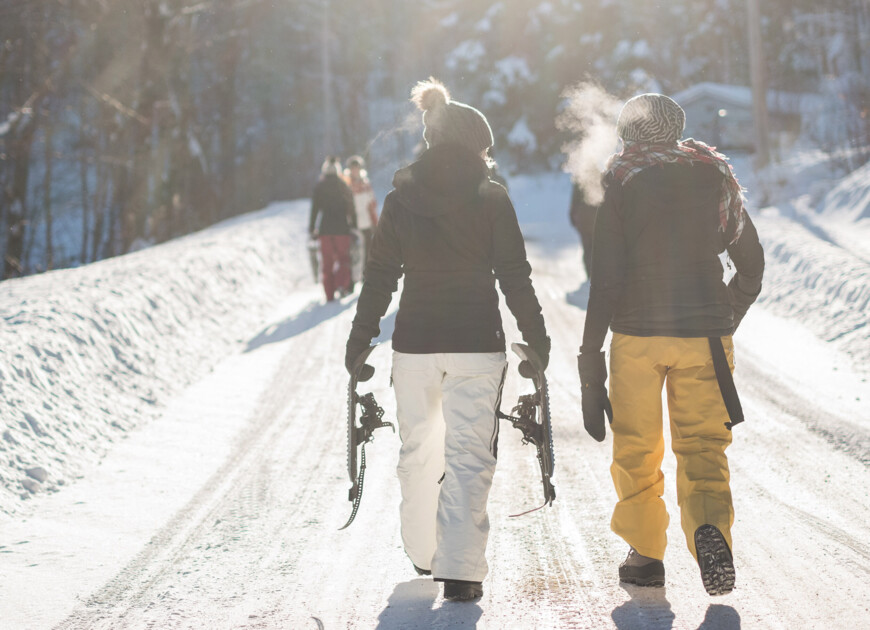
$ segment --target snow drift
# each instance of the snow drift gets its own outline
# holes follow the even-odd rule
[[[299,273],[306,265],[303,224],[307,203],[278,204],[248,216],[224,222],[205,231],[142,251],[79,268],[56,271],[0,284],[0,452],[0,513],[11,514],[30,493],[56,490],[103,454],[111,443],[123,437],[127,431],[158,413],[167,399],[202,375],[242,341],[249,339],[267,314],[310,273]]]

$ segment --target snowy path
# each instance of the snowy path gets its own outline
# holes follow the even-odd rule
[[[0,628],[317,628],[319,619],[325,628],[618,628],[622,629],[855,628],[870,624],[866,586],[870,563],[870,514],[867,428],[854,413],[867,410],[870,391],[859,373],[836,379],[837,355],[809,335],[799,340],[813,364],[773,366],[743,347],[763,342],[783,350],[796,342],[788,323],[763,312],[750,315],[738,338],[738,380],[748,418],[730,450],[737,521],[734,529],[738,589],[717,600],[707,597],[683,541],[675,508],[673,456],[666,456],[667,500],[672,516],[666,589],[624,588],[614,578],[625,547],[608,529],[614,495],[609,477],[609,445],[598,445],[582,432],[574,354],[582,325],[583,290],[576,290],[578,257],[574,247],[548,247],[545,255],[531,242],[535,281],[556,346],[549,371],[556,436],[557,500],[554,507],[514,520],[507,516],[541,500],[532,448],[520,445],[517,432],[506,425],[501,435],[499,467],[491,496],[490,574],[480,603],[445,604],[432,580],[416,577],[401,549],[397,518],[398,488],[394,473],[399,438],[382,429],[368,450],[369,467],[363,505],[350,530],[337,531],[349,512],[345,463],[343,347],[355,307],[354,297],[325,307],[315,286],[298,293],[276,313],[273,325],[251,339],[247,351],[228,358],[211,374],[175,399],[161,418],[129,436],[89,477],[56,495],[43,497],[37,514],[0,526]],[[376,352],[374,391],[390,417],[395,409],[387,382],[389,351]],[[512,369],[504,398],[509,404],[524,386]],[[864,403],[846,400],[845,392],[864,398]],[[820,387],[807,390],[806,374]]]

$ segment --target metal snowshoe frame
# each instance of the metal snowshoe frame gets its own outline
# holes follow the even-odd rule
[[[536,391],[532,394],[519,395],[518,404],[511,410],[513,415],[505,414],[499,409],[497,413],[498,418],[507,420],[523,433],[522,444],[532,444],[536,447],[542,482],[544,497],[544,503],[538,507],[510,516],[517,517],[536,511],[552,503],[556,496],[552,480],[555,459],[550,416],[548,388],[541,360],[537,354],[526,344],[512,343],[511,347],[514,353],[522,360],[529,361],[535,372],[532,379]]]
[[[365,444],[372,441],[375,429],[388,426],[395,432],[393,423],[382,421],[384,409],[378,405],[372,392],[361,395],[356,392],[360,373],[367,359],[377,345],[373,345],[363,351],[355,361],[348,387],[347,467],[349,478],[352,484],[348,494],[348,500],[352,502],[352,511],[348,520],[339,530],[347,528],[354,520],[360,505],[362,495],[366,465]],[[359,425],[357,425],[357,408],[358,404],[362,411],[359,417]],[[359,459],[356,455],[359,448]]]
[[[314,239],[308,241],[307,246],[309,257],[309,261],[312,271],[314,283],[316,284],[320,282],[320,251],[319,242]]]

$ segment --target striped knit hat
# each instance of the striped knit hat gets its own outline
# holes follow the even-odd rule
[[[647,93],[635,97],[627,101],[620,112],[617,123],[617,132],[620,138],[627,142],[639,142],[653,144],[672,144],[679,141],[685,126],[685,112],[674,100],[661,94]]]
[[[432,77],[427,81],[419,82],[412,91],[411,99],[423,112],[424,131],[423,136],[429,147],[449,142],[461,144],[478,154],[492,146],[494,142],[492,131],[484,115],[475,108],[451,99],[449,93],[444,85]]]

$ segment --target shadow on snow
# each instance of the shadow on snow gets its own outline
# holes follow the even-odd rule
[[[585,311],[587,308],[590,290],[590,284],[588,278],[575,290],[566,294],[566,302]]]
[[[316,301],[311,302],[305,309],[277,324],[271,324],[248,342],[245,352],[250,352],[270,343],[280,342],[293,337],[299,335],[350,308],[356,303],[356,299],[345,301],[322,302]]]
[[[618,630],[671,630],[674,624],[675,616],[667,599],[665,588],[651,588],[620,584],[623,589],[630,595],[630,599],[612,611],[611,616]],[[710,604],[707,609],[705,617],[697,630],[740,630],[741,622],[739,614],[733,607],[719,604]]]
[[[378,620],[377,630],[400,630],[439,628],[475,628],[483,612],[479,605],[473,602],[443,602],[439,608],[432,608],[439,594],[439,585],[430,579],[419,578],[397,584]]]

